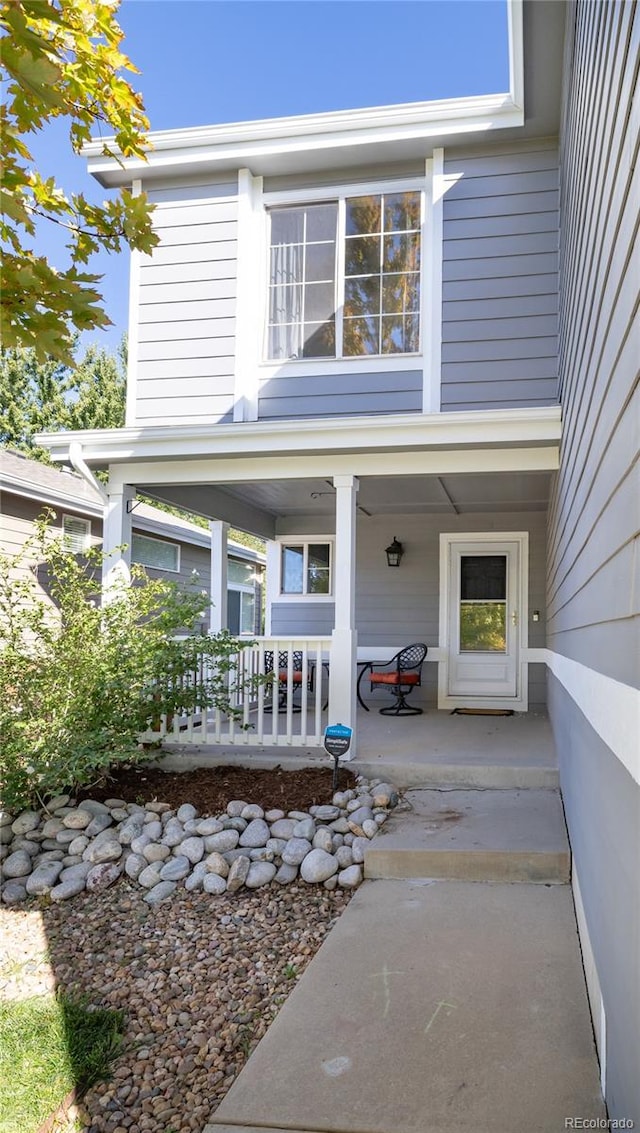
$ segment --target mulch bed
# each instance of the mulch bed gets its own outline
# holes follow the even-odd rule
[[[271,769],[224,766],[176,773],[145,766],[122,765],[111,767],[108,777],[89,789],[73,792],[78,801],[91,798],[100,802],[112,797],[141,805],[154,800],[168,803],[174,810],[184,803],[193,803],[201,816],[221,814],[232,799],[258,803],[265,809],[308,810],[310,806],[330,802],[333,791],[332,783],[333,769],[329,767],[307,768],[299,770],[285,770],[281,766]],[[356,786],[355,774],[342,767],[339,772],[339,788],[343,790]]]

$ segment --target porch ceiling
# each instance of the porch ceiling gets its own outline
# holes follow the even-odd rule
[[[543,511],[547,509],[552,472],[540,472],[468,474],[361,477],[358,498],[359,509],[371,515],[400,514],[460,514],[486,512]],[[301,479],[297,480],[277,480],[219,485],[160,486],[139,484],[139,490],[151,496],[181,505],[213,518],[222,518],[239,527],[254,513],[269,518],[304,516],[333,517],[335,510],[335,494],[330,479]]]

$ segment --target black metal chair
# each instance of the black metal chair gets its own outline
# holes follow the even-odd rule
[[[287,703],[289,668],[289,655],[287,650],[278,652],[278,712],[285,711],[287,707]],[[296,694],[300,693],[303,681],[303,651],[293,650],[292,655],[292,669],[291,673],[292,689],[292,712],[297,713],[301,712],[301,705],[296,702]],[[274,672],[274,651],[265,651],[264,656],[264,673]],[[311,675],[307,679],[307,686],[311,691],[312,687]],[[265,711],[273,711],[273,705],[265,707]]]
[[[366,662],[358,678],[358,699],[367,712],[369,709],[360,696],[360,685],[368,671],[371,691],[377,688],[387,688],[395,698],[394,703],[379,710],[380,714],[396,716],[423,714],[423,709],[407,705],[406,698],[415,688],[421,685],[421,677],[422,667],[429,648],[421,643],[415,643],[404,648],[387,662]]]

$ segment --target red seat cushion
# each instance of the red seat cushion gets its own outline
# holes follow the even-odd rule
[[[414,672],[404,673],[396,671],[381,673],[372,672],[370,678],[371,684],[376,683],[394,685],[416,685],[420,683],[420,674]]]
[[[302,683],[302,671],[293,670],[291,675],[293,683]],[[286,669],[279,671],[279,681],[286,683],[288,679],[288,674]]]

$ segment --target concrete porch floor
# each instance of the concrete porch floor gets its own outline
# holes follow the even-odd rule
[[[460,716],[432,709],[419,716],[393,718],[380,715],[376,708],[368,712],[358,709],[358,751],[349,768],[366,776],[388,779],[399,787],[422,786],[465,788],[556,788],[558,784],[557,760],[548,717],[543,711],[505,717],[495,716]],[[297,746],[281,747],[165,745],[164,767],[177,770],[226,764],[262,767],[284,766],[292,769],[330,761],[323,748]]]

